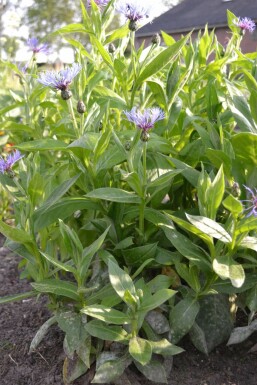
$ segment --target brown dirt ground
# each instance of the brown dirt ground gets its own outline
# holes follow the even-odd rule
[[[62,347],[63,333],[56,327],[52,327],[36,352],[29,354],[28,352],[31,341],[39,327],[49,318],[49,313],[46,307],[46,300],[41,299],[37,302],[35,298],[14,303],[2,305],[0,309],[0,385],[63,385],[62,378],[62,366],[64,358]],[[257,332],[251,338],[242,344],[228,348],[222,345],[216,349],[207,357],[199,352],[186,340],[181,343],[187,352],[174,357],[174,362],[169,381],[169,385],[257,385],[257,353],[249,353],[249,349],[257,343]],[[17,265],[19,260],[3,246],[3,238],[0,238],[0,295],[13,294],[30,290],[29,282],[19,280]],[[90,385],[90,380],[87,376],[83,376],[78,380],[73,385]],[[147,385],[154,384],[136,375],[134,384]],[[120,382],[124,385],[126,381]]]

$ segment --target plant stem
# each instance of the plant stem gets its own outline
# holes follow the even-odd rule
[[[146,194],[147,179],[146,168],[146,158],[147,146],[147,142],[143,142],[143,153],[142,157],[143,169],[143,174],[142,195],[140,207],[139,218],[139,227],[140,233],[144,239],[144,214],[145,210]]]
[[[80,135],[79,136],[79,131],[77,123],[74,112],[71,98],[70,97],[67,101],[67,105],[68,105],[69,112],[71,116],[73,123],[75,134],[77,137],[78,139]]]

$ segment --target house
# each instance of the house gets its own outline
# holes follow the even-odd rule
[[[150,44],[152,35],[160,32],[161,30],[173,36],[176,40],[190,31],[194,29],[193,37],[198,35],[199,30],[203,30],[206,24],[211,31],[215,27],[215,32],[220,43],[224,45],[229,35],[229,30],[227,24],[227,8],[238,17],[248,17],[257,22],[257,0],[183,0],[182,2],[165,13],[155,19],[137,31],[136,35],[138,44],[145,40],[147,45]],[[243,52],[252,52],[256,51],[257,45],[257,30],[251,34],[248,31],[243,38],[241,46]]]

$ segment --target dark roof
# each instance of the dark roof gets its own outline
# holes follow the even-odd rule
[[[238,17],[249,17],[257,21],[257,0],[184,0],[179,4],[155,19],[140,29],[136,34],[137,37],[152,35],[162,30],[168,33],[183,32],[192,30],[193,28],[200,29],[204,27],[208,23],[209,28],[225,26],[227,25],[227,8]]]

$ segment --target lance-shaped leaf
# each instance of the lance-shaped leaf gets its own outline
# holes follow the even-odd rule
[[[123,355],[119,353],[115,352],[103,352],[97,357],[96,364],[96,372],[92,383],[112,383],[121,376],[126,368],[130,365],[132,360],[127,353]]]
[[[77,292],[77,287],[75,284],[61,280],[55,279],[46,279],[39,282],[34,282],[30,284],[39,292],[44,293],[50,293],[65,297],[78,301],[80,300],[80,296]]]
[[[245,280],[245,273],[242,265],[233,260],[233,258],[228,256],[221,256],[223,257],[218,257],[213,260],[213,267],[214,271],[218,274],[220,278],[224,279],[228,278],[230,279],[233,286],[238,288],[242,286]]]
[[[96,189],[90,192],[85,197],[92,198],[106,200],[108,201],[122,203],[129,203],[134,204],[138,203],[138,205],[141,201],[139,197],[134,193],[125,191],[125,190],[120,189],[116,188],[106,187],[107,188],[102,188]]]
[[[182,300],[171,310],[170,315],[170,319],[172,338],[173,343],[177,343],[181,338],[187,334],[193,325],[200,308],[199,302],[195,298],[191,297],[187,297]]]
[[[79,270],[80,270],[80,276],[83,278],[87,272],[93,258],[95,254],[101,247],[110,228],[110,225],[99,238],[95,241],[88,247],[83,250],[82,258]]]
[[[89,322],[88,322],[85,327],[87,331],[91,336],[102,339],[102,340],[113,341],[124,341],[128,340],[129,335],[128,334],[121,326],[118,326],[108,325],[102,321],[98,320],[93,320]]]
[[[204,233],[225,243],[229,243],[232,242],[232,238],[222,226],[213,220],[206,217],[200,216],[194,216],[187,214],[186,215],[188,219],[193,225]]]
[[[53,324],[57,322],[56,316],[53,316],[44,323],[39,329],[33,339],[30,345],[29,352],[30,353],[34,351],[43,339],[47,333],[49,329]]]
[[[146,296],[146,298],[143,298],[139,309],[140,312],[148,312],[151,310],[155,309],[172,297],[176,294],[176,291],[169,289],[162,289],[158,291],[153,295],[151,296]]]
[[[87,306],[82,309],[81,312],[86,314],[92,317],[96,318],[105,322],[119,325],[124,324],[128,324],[130,321],[130,317],[127,315],[118,310],[103,306],[103,305],[93,305],[91,306]]]
[[[126,301],[126,293],[129,292],[134,299],[134,300],[136,304],[136,292],[135,287],[132,280],[129,275],[122,270],[117,264],[110,260],[109,261],[108,265],[110,281],[114,289],[121,298],[125,301]],[[130,302],[127,304],[130,305]]]
[[[134,337],[130,339],[129,344],[129,352],[132,357],[142,365],[145,365],[150,362],[152,355],[152,348],[150,342],[146,340],[139,337]]]

